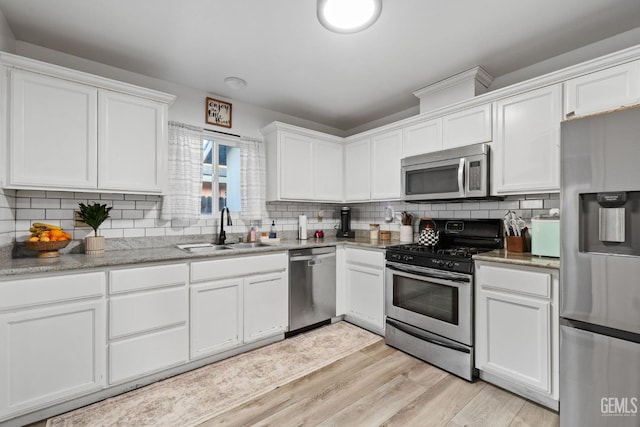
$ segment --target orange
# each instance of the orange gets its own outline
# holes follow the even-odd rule
[[[55,229],[50,231],[50,235],[53,237],[59,237],[63,235],[64,233],[64,231],[63,230]]]
[[[40,241],[45,242],[49,242],[50,240],[51,239],[47,236],[41,236]]]

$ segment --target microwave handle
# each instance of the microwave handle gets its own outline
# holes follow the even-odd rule
[[[466,192],[465,187],[464,177],[466,160],[465,158],[461,158],[459,161],[458,174],[458,183],[459,193],[460,197],[464,197]]]

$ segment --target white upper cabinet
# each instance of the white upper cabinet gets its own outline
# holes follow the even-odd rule
[[[492,139],[492,108],[491,104],[485,104],[444,116],[442,126],[442,148],[445,149],[485,142],[490,142]]]
[[[565,87],[565,117],[581,116],[640,103],[640,60],[623,64],[592,73],[576,78],[567,81]]]
[[[8,174],[4,184],[6,188],[27,189],[102,191],[129,193],[158,194],[165,188],[167,160],[167,105],[174,100],[174,96],[8,54],[2,53],[1,58],[3,85],[8,91],[5,121],[8,127],[5,144],[8,154]]]
[[[316,141],[315,145],[314,164],[316,174],[315,191],[316,199],[322,201],[339,201],[343,200],[343,188],[344,184],[343,163],[343,143]]]
[[[407,157],[432,152],[437,151],[442,149],[442,117],[437,119],[429,120],[408,126],[403,129],[403,144],[402,157]]]
[[[279,138],[279,165],[278,170],[280,174],[280,198],[292,200],[313,200],[314,196],[314,186],[315,178],[314,174],[313,143],[312,139],[304,136],[282,132]]]
[[[115,191],[125,189],[131,191],[160,193],[165,188],[167,156],[167,108],[166,104],[130,95],[108,91],[99,91],[99,127],[100,131],[98,143],[99,151],[98,186],[102,189]]]
[[[401,191],[401,160],[403,147],[402,134],[402,129],[389,132],[371,137],[371,199],[376,200],[399,199]]]
[[[262,130],[266,138],[267,196],[267,200],[287,200],[341,202],[343,198],[343,153],[342,138],[333,137],[293,126],[276,122]]]
[[[496,195],[518,194],[540,192],[558,192],[560,184],[559,166],[560,162],[560,123],[562,119],[562,96],[561,83],[506,98],[496,102],[496,137],[491,145],[492,153],[492,183],[491,194]]]
[[[19,187],[65,188],[70,187],[89,190],[97,188],[97,100],[98,92],[96,88],[21,70],[14,70],[10,78],[9,113],[10,144],[9,149],[9,184]]]
[[[348,143],[345,147],[345,197],[346,201],[367,201],[371,199],[371,142],[370,138],[363,139]]]

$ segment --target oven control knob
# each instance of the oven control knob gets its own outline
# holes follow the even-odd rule
[[[446,266],[449,268],[453,268],[454,266],[454,262],[452,261],[450,261],[446,263]]]
[[[437,260],[433,261],[438,265],[441,266],[445,263],[444,262],[443,260]]]

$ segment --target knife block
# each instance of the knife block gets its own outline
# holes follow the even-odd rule
[[[529,241],[527,238],[527,233],[528,229],[525,227],[522,231],[520,236],[506,236],[506,248],[508,252],[517,252],[522,253],[530,251],[529,245]]]

